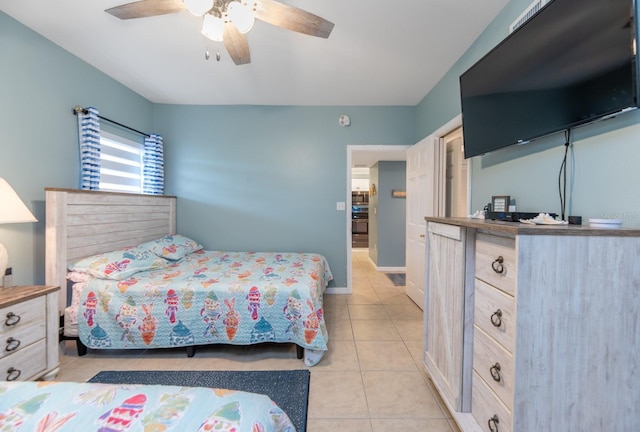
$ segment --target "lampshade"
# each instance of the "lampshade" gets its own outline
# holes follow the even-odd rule
[[[216,17],[210,14],[205,14],[203,19],[202,34],[211,40],[219,42],[223,41],[224,25],[224,21],[222,18]]]
[[[184,0],[184,3],[187,8],[192,14],[197,16],[201,16],[208,12],[208,11],[212,9],[214,1],[212,0]]]
[[[37,222],[36,219],[9,184],[2,178],[0,178],[0,224],[30,222]]]
[[[232,23],[236,26],[240,33],[245,34],[249,32],[252,28],[255,22],[255,15],[250,7],[237,1],[233,1],[228,4],[227,8],[227,12],[228,16]]]
[[[9,184],[2,178],[0,178],[0,224],[31,222],[36,222],[37,220],[18,196]],[[4,246],[0,242],[0,279],[4,276],[8,261],[8,254]]]

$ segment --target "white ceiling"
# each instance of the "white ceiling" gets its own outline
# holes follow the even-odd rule
[[[351,155],[351,166],[353,167],[352,172],[363,173],[378,162],[381,161],[402,161],[406,160],[406,150],[405,146],[363,146],[360,148],[354,146]],[[374,149],[374,147],[379,147],[378,149]]]
[[[417,105],[506,4],[509,0],[398,0],[394,1],[366,0],[281,0],[332,21],[336,25],[328,39],[317,38],[292,32],[258,21],[248,35],[252,61],[249,65],[235,66],[221,43],[209,42],[200,33],[201,19],[185,11],[176,14],[124,21],[107,14],[103,10],[128,2],[124,0],[0,0],[1,10],[154,103],[226,105],[235,104],[282,105]],[[207,62],[204,54],[207,49],[213,54]],[[221,53],[221,62],[215,60],[216,50]]]

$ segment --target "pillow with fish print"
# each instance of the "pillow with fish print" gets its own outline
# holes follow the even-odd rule
[[[185,236],[178,234],[174,234],[139,245],[138,247],[151,250],[155,255],[172,261],[181,259],[187,255],[200,250],[204,247],[197,242]]]
[[[98,278],[116,280],[124,280],[139,272],[165,268],[167,265],[167,261],[159,257],[148,249],[137,247],[129,247],[118,250],[95,255],[77,260],[69,263],[67,268],[71,271],[86,273],[90,274]]]

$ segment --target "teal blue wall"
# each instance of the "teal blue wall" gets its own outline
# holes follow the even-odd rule
[[[346,216],[344,211],[336,211],[336,202],[347,202],[347,145],[396,144],[403,145],[415,143],[415,107],[192,106],[172,105],[156,105],[154,113],[155,130],[164,136],[165,148],[167,193],[178,196],[178,231],[198,239],[208,249],[241,250],[312,251],[326,255],[335,278],[333,286],[346,287]],[[351,127],[339,127],[337,120],[342,113],[351,115]]]
[[[570,172],[569,187],[572,194],[569,200],[568,214],[581,215],[585,221],[589,218],[615,217],[623,219],[626,226],[640,224],[640,195],[636,187],[640,182],[640,171],[637,167],[640,157],[640,112],[629,112],[612,119],[577,128],[573,131],[574,141],[573,151],[570,155]],[[562,133],[520,146],[512,147],[471,159],[471,211],[479,210],[490,201],[492,195],[509,195],[517,200],[517,208],[521,211],[547,211],[560,213],[560,203],[558,195],[558,175],[564,151],[564,137]],[[434,88],[417,107],[417,136],[418,140],[430,134],[455,117],[460,114],[459,75],[508,35],[508,25],[530,4],[530,0],[512,0]],[[536,112],[531,112],[531,121],[536,121]]]
[[[103,115],[143,130],[149,130],[153,123],[153,104],[66,51],[0,12],[0,176],[9,182],[37,218],[38,223],[0,225],[0,241],[8,250],[16,284],[44,283],[44,259],[45,187],[78,188],[78,147],[76,119],[71,110],[76,105],[95,105]]]
[[[377,267],[405,267],[406,231],[406,200],[392,197],[392,190],[406,190],[406,161],[382,161],[378,162],[377,205]]]

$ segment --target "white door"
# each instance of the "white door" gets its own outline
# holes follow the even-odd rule
[[[425,269],[425,262],[426,216],[442,216],[444,209],[444,153],[442,147],[442,140],[430,135],[407,150],[407,178],[406,185],[407,191],[406,198],[407,202],[406,251],[406,293],[420,308],[424,309]]]

